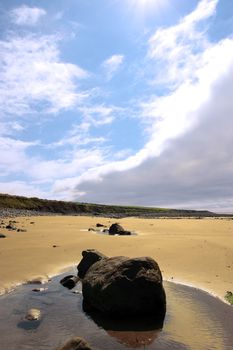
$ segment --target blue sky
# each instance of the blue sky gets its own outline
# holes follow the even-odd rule
[[[233,118],[233,2],[229,0],[93,0],[15,1],[0,1],[0,192],[45,198],[107,203],[203,209],[233,212]]]

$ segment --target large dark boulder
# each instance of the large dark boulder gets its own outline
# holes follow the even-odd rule
[[[147,315],[165,315],[166,305],[166,298],[162,283],[162,275],[158,264],[152,259],[148,257],[134,258],[129,258],[121,256],[109,258],[104,257],[90,266],[83,278],[82,284],[83,300],[83,306],[85,311],[97,310],[107,315],[120,316]],[[87,255],[83,259],[84,261],[87,257]]]
[[[93,350],[93,349],[86,341],[81,338],[77,337],[73,337],[72,339],[68,341],[65,345],[58,349],[61,350]]]
[[[77,267],[78,271],[78,277],[82,279],[85,275],[88,269],[95,263],[103,258],[105,258],[107,257],[103,254],[94,249],[89,249],[82,252],[83,259],[80,262]]]
[[[115,223],[111,225],[109,229],[109,235],[131,235],[131,232],[130,231],[126,231],[120,224],[116,223]]]

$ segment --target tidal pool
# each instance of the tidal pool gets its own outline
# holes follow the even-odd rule
[[[204,292],[193,288],[168,282],[164,282],[167,298],[167,311],[162,331],[157,328],[151,319],[136,319],[130,324],[126,322],[112,322],[108,320],[104,320],[99,317],[94,319],[82,311],[82,297],[80,284],[75,288],[76,294],[66,289],[59,284],[60,279],[68,273],[56,277],[42,287],[48,288],[41,292],[35,292],[31,290],[39,285],[22,285],[10,293],[0,297],[0,348],[6,350],[55,350],[73,336],[78,336],[82,337],[98,350],[144,349],[165,350],[181,350],[185,349],[200,350],[227,350],[233,349],[233,308],[219,300]],[[39,321],[25,321],[24,317],[27,311],[32,308],[40,309],[42,316]]]

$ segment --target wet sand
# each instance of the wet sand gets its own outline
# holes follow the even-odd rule
[[[108,256],[123,255],[132,257],[139,256],[151,256],[159,263],[165,279],[198,287],[222,298],[228,290],[233,292],[233,220],[227,219],[140,219],[136,218],[112,219],[96,217],[60,216],[38,217],[16,218],[16,226],[27,230],[27,232],[9,231],[1,228],[0,233],[6,234],[6,238],[0,239],[0,290],[5,291],[20,283],[36,278],[46,278],[62,271],[67,267],[73,266],[76,273],[76,266],[81,257],[82,250],[89,248],[96,248]],[[112,223],[119,222],[127,230],[135,231],[138,235],[130,236],[110,236],[86,230],[90,227],[94,227],[99,222],[108,226]]]

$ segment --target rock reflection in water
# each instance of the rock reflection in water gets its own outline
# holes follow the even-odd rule
[[[48,288],[42,293],[36,293],[32,291],[35,287],[31,285],[23,285],[13,292],[0,297],[0,349],[7,350],[52,350],[61,348],[68,340],[75,336],[84,338],[94,349],[103,350],[128,350],[132,349],[161,350],[233,350],[233,342],[232,326],[233,322],[233,308],[207,294],[195,289],[165,282],[165,288],[167,296],[167,309],[165,321],[157,324],[149,319],[130,320],[130,328],[125,319],[118,322],[103,319],[95,315],[88,316],[82,309],[82,302],[81,285],[77,284],[76,289],[79,294],[74,294],[58,283],[65,274],[54,278],[44,287]],[[25,313],[32,308],[40,309],[42,316],[39,323],[35,321],[24,323]]]
[[[124,345],[131,348],[138,348],[144,345],[151,345],[156,339],[159,335],[163,327],[165,316],[165,311],[159,315],[155,317],[151,317],[129,318],[112,318],[101,313],[97,311],[92,312],[88,311],[89,312],[85,311],[88,317],[92,319],[95,322],[97,326],[105,330],[109,336],[113,337],[119,342]]]

